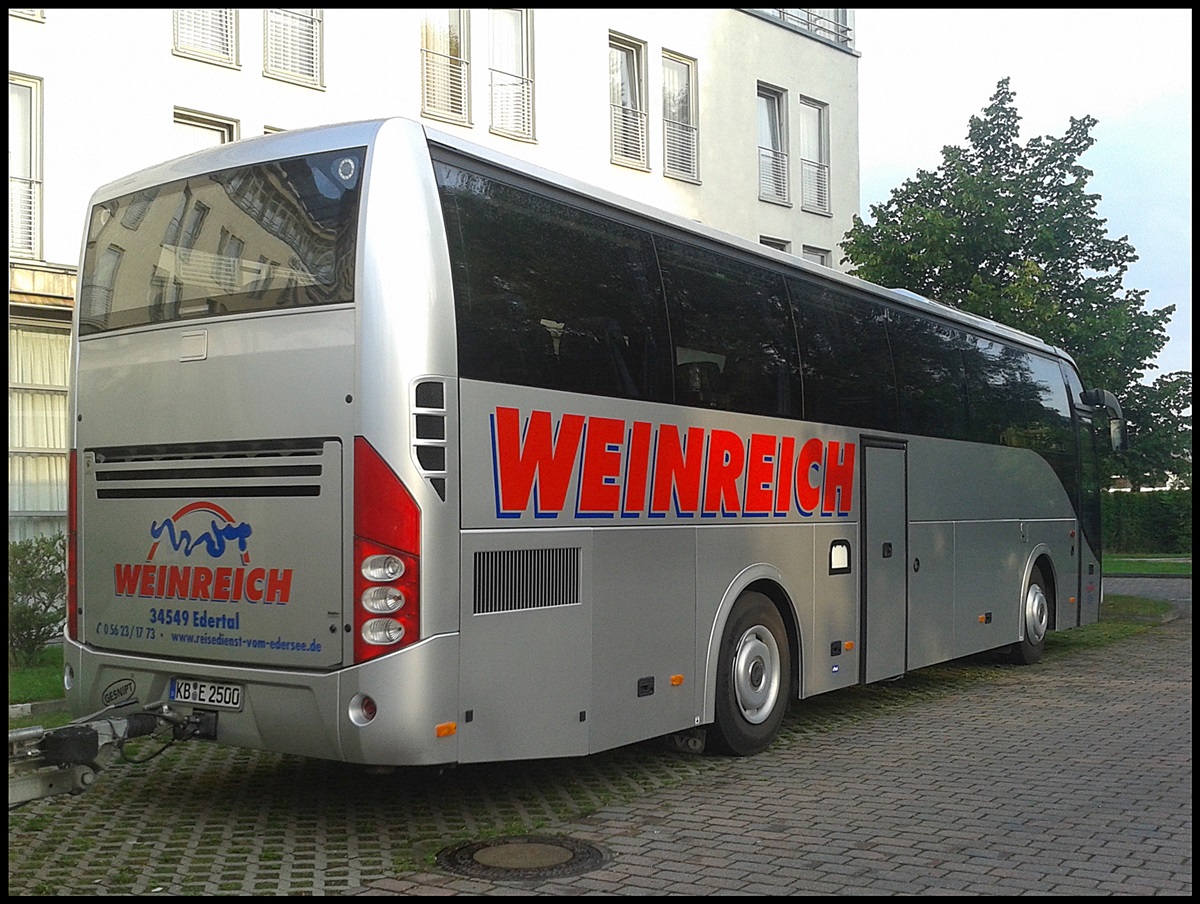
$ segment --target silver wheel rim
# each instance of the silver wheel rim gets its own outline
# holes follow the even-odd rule
[[[768,629],[761,625],[756,625],[745,632],[738,642],[732,662],[732,678],[737,704],[741,714],[750,724],[761,724],[770,716],[779,695],[781,683],[779,649],[774,637]]]
[[[1049,611],[1048,600],[1041,586],[1035,583],[1030,585],[1026,592],[1024,614],[1026,637],[1027,641],[1034,644],[1041,643],[1048,629]]]

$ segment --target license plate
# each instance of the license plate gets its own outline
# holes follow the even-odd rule
[[[184,678],[172,678],[169,688],[169,697],[173,702],[203,707],[237,710],[242,709],[242,687],[239,685]]]

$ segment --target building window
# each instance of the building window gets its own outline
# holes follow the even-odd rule
[[[759,199],[767,201],[786,204],[790,203],[787,145],[785,91],[759,84],[757,96],[759,157]]]
[[[760,244],[785,252],[790,252],[791,244],[788,240],[765,236],[760,236]]]
[[[458,9],[427,10],[422,26],[422,114],[462,124],[469,123],[469,97],[467,11]]]
[[[323,86],[322,21],[322,9],[264,9],[264,75],[312,87]]]
[[[609,55],[610,69],[611,163],[649,170],[648,141],[648,123],[646,111],[645,76],[645,45],[631,40],[610,35]]]
[[[698,108],[696,86],[696,61],[664,52],[663,59],[663,82],[664,174],[693,181],[699,181],[698,162]]]
[[[799,105],[800,153],[801,161],[801,202],[803,210],[824,214],[831,214],[827,124],[828,107],[812,101],[802,99]]]
[[[41,81],[10,74],[9,90],[10,256],[37,259],[41,251],[42,184],[40,176],[41,148]]]
[[[182,56],[235,67],[239,65],[238,50],[238,13],[236,9],[178,9],[173,11],[174,31],[174,52]]]
[[[807,261],[816,264],[827,267],[831,266],[830,261],[831,251],[806,245],[802,247],[802,258]]]
[[[176,153],[182,155],[233,141],[237,139],[237,128],[235,122],[195,112],[176,109],[174,117]]]
[[[490,9],[490,104],[491,130],[499,134],[527,140],[533,140],[533,81],[532,77],[530,11],[523,9]]]
[[[70,325],[9,322],[9,540],[13,541],[65,531],[68,476],[68,384],[70,337]]]

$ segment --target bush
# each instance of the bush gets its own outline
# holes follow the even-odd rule
[[[1133,493],[1106,493],[1102,495],[1102,506],[1104,547],[1106,554],[1190,554],[1192,547],[1192,530],[1193,518],[1191,489],[1177,490],[1162,490]]]
[[[9,544],[9,664],[22,666],[33,665],[50,642],[61,635],[65,614],[66,580],[66,543],[64,534],[60,533],[47,537],[38,537]]]

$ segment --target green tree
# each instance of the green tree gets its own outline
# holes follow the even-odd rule
[[[1146,290],[1124,288],[1124,275],[1137,256],[1127,236],[1110,239],[1096,210],[1100,196],[1086,191],[1091,172],[1077,161],[1092,144],[1093,117],[1072,118],[1063,137],[1038,136],[1021,145],[1015,95],[1004,78],[982,114],[970,118],[966,147],[945,146],[937,170],[920,170],[893,192],[886,202],[870,206],[873,224],[856,217],[841,246],[853,274],[877,284],[903,288],[1029,332],[1068,351],[1079,365],[1085,385],[1110,389],[1121,401],[1139,449],[1133,458],[1106,457],[1106,473],[1125,476],[1141,486],[1185,462],[1190,486],[1190,373],[1169,374],[1148,388],[1140,382],[1167,341],[1166,326],[1175,310],[1173,305],[1154,310],[1146,308]]]
[[[1123,471],[1133,490],[1170,486],[1177,488],[1191,488],[1191,455],[1192,435],[1191,416],[1180,414],[1192,406],[1192,375],[1186,371],[1158,376],[1151,384],[1140,383],[1130,388],[1128,397],[1122,404],[1128,422],[1129,450],[1123,457]]]
[[[65,536],[61,533],[48,537],[38,537],[9,544],[9,665],[31,665],[50,641],[61,633],[65,615],[66,573]]]

